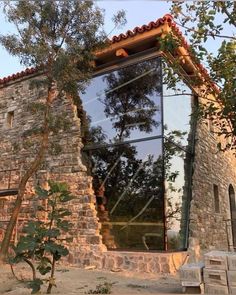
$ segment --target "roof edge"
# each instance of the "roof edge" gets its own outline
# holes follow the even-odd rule
[[[216,85],[211,79],[207,70],[202,64],[198,62],[196,58],[190,50],[190,46],[176,23],[175,23],[171,14],[165,14],[163,17],[149,23],[150,24],[135,27],[133,30],[129,30],[125,33],[119,34],[118,36],[114,36],[109,42],[110,46],[111,46],[128,39],[152,30],[157,28],[165,24],[167,24],[170,28],[176,35],[181,41],[181,44],[189,54],[189,56],[196,67],[199,71],[202,76],[210,83],[214,90],[218,93],[220,91]],[[27,68],[24,70],[0,79],[0,86],[6,86],[10,82],[35,74],[39,72],[39,68],[35,68]],[[107,48],[109,48],[109,44],[108,46]]]

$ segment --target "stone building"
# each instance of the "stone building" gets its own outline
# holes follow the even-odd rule
[[[236,163],[235,156],[229,152],[222,153],[217,150],[217,138],[214,133],[213,126],[206,120],[196,120],[195,113],[199,103],[209,98],[214,99],[212,94],[202,99],[203,94],[209,87],[217,92],[206,71],[191,54],[187,43],[170,15],[166,15],[156,21],[114,37],[109,46],[96,54],[94,77],[84,93],[80,94],[86,125],[71,98],[63,97],[54,101],[52,119],[57,127],[50,136],[50,145],[44,163],[28,183],[26,195],[12,240],[16,241],[24,223],[34,213],[33,186],[45,184],[48,179],[67,182],[72,192],[77,198],[71,202],[74,240],[70,247],[69,261],[80,266],[89,265],[107,269],[123,269],[143,272],[174,272],[187,258],[188,253],[194,259],[199,259],[204,251],[211,249],[232,250],[236,247],[235,209]],[[0,150],[0,239],[4,233],[5,226],[10,216],[20,178],[33,159],[40,139],[33,130],[40,129],[42,119],[37,104],[45,99],[45,89],[32,87],[32,81],[39,79],[42,75],[35,69],[28,69],[24,71],[0,80],[0,131],[1,135]],[[178,48],[161,50],[159,40],[169,34],[173,35],[179,43]],[[167,74],[172,69],[172,74],[179,78],[176,89],[169,88],[166,80]]]

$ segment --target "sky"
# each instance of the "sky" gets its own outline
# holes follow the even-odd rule
[[[154,21],[168,13],[170,13],[171,1],[153,0],[94,0],[97,4],[97,5],[105,10],[105,29],[107,33],[111,32],[114,27],[114,25],[111,20],[112,16],[119,10],[124,9],[126,12],[127,24],[123,27],[118,30],[113,31],[111,35],[109,35],[110,38],[114,35],[125,32],[130,29],[131,30],[137,26],[142,26],[143,24],[147,24],[151,21]],[[0,78],[4,77],[25,69],[25,67],[20,65],[19,60],[10,56],[0,45]],[[14,26],[7,23],[4,15],[0,8],[0,34],[10,33],[14,32]],[[206,46],[211,52],[216,53],[216,51],[223,39],[219,38],[214,39],[210,38],[209,39],[206,44]],[[232,29],[227,25],[225,25],[224,34],[227,35],[233,35]],[[223,19],[218,18],[218,23],[222,23]],[[182,33],[184,28],[181,28]]]
[[[108,34],[112,30],[114,26],[111,19],[117,10],[124,9],[126,12],[127,24],[121,29],[114,31],[110,37],[134,28],[134,27],[143,25],[162,17],[167,13],[169,13],[169,9],[171,4],[165,1],[158,1],[142,0],[138,1],[130,0],[124,0],[120,1],[118,0],[108,1],[96,1],[97,5],[105,10],[105,29]],[[11,56],[0,46],[0,78],[4,77],[25,69],[25,67],[20,64],[18,59]],[[14,32],[14,27],[5,21],[5,17],[1,11],[0,14],[0,34],[10,33]]]

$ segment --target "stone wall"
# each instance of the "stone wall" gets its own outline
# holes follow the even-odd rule
[[[231,218],[230,215],[230,209],[228,189],[231,183],[235,189],[236,187],[236,159],[232,152],[219,152],[217,148],[217,140],[216,135],[209,130],[209,126],[204,121],[198,122],[195,141],[195,154],[193,171],[192,190],[192,197],[190,209],[189,240],[189,250],[196,260],[201,259],[203,253],[212,249],[227,250],[230,243],[232,246],[232,233],[230,225],[226,231],[226,220]],[[213,185],[218,185],[220,209],[219,213],[215,212],[215,207]]]
[[[186,252],[159,253],[135,252],[125,252],[113,251],[109,251],[103,254],[102,268],[115,271],[119,270],[134,271],[142,273],[170,274],[174,274],[179,268],[182,265],[188,260],[188,256]]]
[[[48,179],[67,182],[73,194],[78,197],[70,203],[73,212],[72,219],[74,226],[74,238],[70,248],[69,262],[79,266],[92,265],[98,268],[107,269],[122,269],[132,271],[162,273],[174,273],[180,265],[186,261],[187,253],[142,253],[107,251],[102,242],[92,186],[91,178],[87,176],[86,167],[82,164],[81,153],[82,143],[81,138],[80,121],[77,116],[76,108],[70,99],[63,97],[55,101],[52,112],[52,119],[62,118],[67,120],[67,128],[58,121],[58,129],[55,134],[50,135],[50,148],[43,164],[34,176],[29,181],[22,209],[13,238],[13,243],[17,239],[24,222],[32,215],[34,186],[38,184],[44,185]],[[196,259],[200,258],[203,252],[212,249],[220,249],[224,250],[228,248],[225,219],[230,219],[228,188],[231,183],[236,189],[236,161],[234,155],[227,153],[218,153],[216,145],[216,140],[205,123],[199,122],[197,129],[195,143],[194,171],[192,182],[192,196],[189,226],[189,249]],[[33,159],[40,143],[40,137],[29,131],[33,128],[37,131],[42,123],[42,117],[37,109],[31,108],[34,103],[44,100],[46,94],[44,89],[36,89],[31,87],[32,77],[13,82],[0,89],[0,132],[1,136],[0,149],[0,189],[13,188],[17,187],[20,178]],[[0,240],[10,215],[15,196],[0,198]],[[220,213],[215,213],[214,207],[213,184],[218,185],[220,200]]]
[[[99,230],[99,225],[95,205],[95,198],[93,194],[91,178],[87,176],[86,167],[82,164],[80,151],[82,146],[80,127],[80,121],[77,116],[76,109],[71,100],[65,97],[62,97],[53,103],[51,114],[51,121],[54,121],[56,128],[50,135],[49,146],[49,150],[41,167],[30,180],[27,186],[24,202],[12,240],[16,241],[25,221],[32,215],[34,187],[39,184],[46,185],[47,180],[50,179],[68,183],[70,190],[77,198],[71,202],[71,207],[73,214],[71,218],[74,224],[74,239],[71,245],[71,255],[70,259],[82,265],[87,261],[91,253],[101,253],[106,249],[102,242]],[[40,89],[32,88],[32,80],[43,78],[38,76],[26,79],[18,80],[0,89],[0,132],[1,136],[0,149],[0,189],[15,188],[18,186],[20,177],[22,176],[33,160],[40,145],[40,136],[36,132],[42,127],[42,113],[36,103],[44,101],[46,93],[43,88]],[[0,239],[3,235],[4,230],[9,219],[13,204],[16,196],[0,198]]]

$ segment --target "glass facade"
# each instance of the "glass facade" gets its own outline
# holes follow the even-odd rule
[[[167,85],[163,83],[163,109],[164,139],[165,145],[163,158],[165,159],[164,172],[165,170],[165,193],[166,209],[165,213],[166,219],[166,230],[168,245],[167,249],[183,249],[187,247],[187,236],[189,205],[191,194],[192,155],[193,151],[193,142],[194,124],[192,116],[193,101],[192,92],[183,82],[178,80],[175,87],[171,88]]]
[[[87,122],[84,127],[85,145],[83,152],[83,160],[93,178],[93,186],[96,197],[96,204],[99,219],[102,225],[101,232],[104,242],[109,249],[138,250],[153,250],[180,249],[184,247],[184,238],[187,229],[183,225],[183,196],[187,198],[186,166],[186,155],[189,143],[191,104],[191,97],[187,95],[175,97],[169,91],[162,82],[162,62],[160,57],[148,60],[126,66],[94,78],[81,98],[87,117]]]

